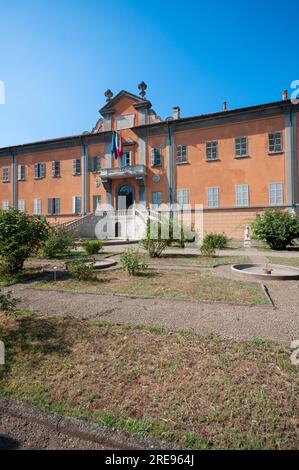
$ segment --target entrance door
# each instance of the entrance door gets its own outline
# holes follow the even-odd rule
[[[118,210],[126,210],[133,205],[134,201],[134,190],[132,186],[128,184],[125,184],[120,187],[118,191],[116,204]]]

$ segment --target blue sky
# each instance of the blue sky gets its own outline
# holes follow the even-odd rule
[[[115,93],[124,89],[138,94],[137,84],[143,79],[148,85],[147,96],[162,119],[169,116],[173,106],[180,105],[182,117],[221,110],[223,101],[227,100],[229,108],[248,106],[281,99],[282,89],[289,88],[293,80],[299,80],[299,36],[298,31],[299,1],[238,0],[214,1],[124,0],[74,0],[70,1],[0,0],[0,79],[6,86],[6,103],[0,106],[0,147],[80,133],[93,127],[98,117],[98,109],[105,103],[103,94],[108,87]]]

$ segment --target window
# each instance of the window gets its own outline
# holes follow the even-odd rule
[[[269,151],[269,153],[277,153],[282,152],[283,148],[282,143],[282,132],[278,132],[274,133],[270,133],[268,137]]]
[[[236,188],[236,206],[241,207],[245,207],[249,205],[249,190],[248,185],[237,185]]]
[[[185,145],[178,145],[177,148],[176,162],[179,163],[186,163],[187,161],[187,146]]]
[[[152,166],[161,166],[161,152],[159,148],[153,148],[152,151]]]
[[[60,199],[58,198],[49,198],[48,201],[48,214],[51,215],[59,215],[60,213]]]
[[[9,168],[7,167],[8,168],[3,168],[2,171],[2,181],[5,182],[9,182]]]
[[[95,196],[93,196],[93,212],[94,212],[98,209],[100,209],[101,203],[101,196],[97,195]]]
[[[272,205],[283,205],[283,187],[282,183],[270,183],[269,186],[269,204]]]
[[[131,165],[131,152],[125,152],[127,153],[123,153],[122,158],[121,156],[120,164],[121,168],[123,168]]]
[[[240,137],[235,139],[235,156],[238,157],[243,157],[248,155],[248,141],[247,137]]]
[[[100,166],[101,160],[100,162],[100,157],[96,156],[94,157],[90,157],[88,161],[89,169],[88,167],[89,172],[98,172],[100,170],[101,164]]]
[[[218,141],[208,141],[210,142],[206,142],[206,159],[207,161],[216,160],[218,159]]]
[[[183,208],[185,206],[189,204],[189,190],[187,189],[180,189],[178,190],[177,191],[177,202],[179,206]]]
[[[24,181],[25,179],[25,165],[18,165],[18,181]]]
[[[34,214],[37,215],[41,215],[42,213],[42,203],[41,199],[34,199]]]
[[[219,188],[217,187],[209,187],[211,188],[207,188],[207,207],[210,208],[218,208],[219,206]]]
[[[74,159],[72,163],[72,174],[75,175],[81,175],[81,159]]]
[[[152,207],[155,208],[159,208],[161,206],[162,202],[162,193],[160,192],[152,192]]]
[[[43,163],[36,163],[34,166],[34,175],[35,179],[41,179],[45,177],[45,164]]]
[[[2,203],[2,207],[3,211],[7,211],[9,208],[9,202],[8,200],[4,200]]]
[[[25,201],[23,200],[18,200],[18,210],[21,212],[25,212]]]
[[[53,161],[52,164],[52,177],[57,178],[55,177],[60,177],[60,161]]]
[[[81,212],[81,197],[75,196],[74,196],[72,200],[73,206],[73,213],[77,215],[79,215]]]

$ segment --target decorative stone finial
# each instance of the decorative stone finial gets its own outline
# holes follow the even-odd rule
[[[138,88],[140,91],[139,95],[140,95],[143,99],[146,93],[145,91],[147,88],[147,86],[145,82],[143,80],[138,86]]]
[[[109,102],[113,96],[113,92],[109,89],[104,93],[105,98],[106,96],[106,101]]]

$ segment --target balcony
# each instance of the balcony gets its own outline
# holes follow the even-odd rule
[[[138,185],[142,186],[145,184],[146,170],[145,165],[141,164],[136,164],[138,165],[133,165],[116,168],[107,168],[101,169],[100,174],[103,185],[106,191],[111,191],[111,182],[113,179],[128,178],[136,178]]]

